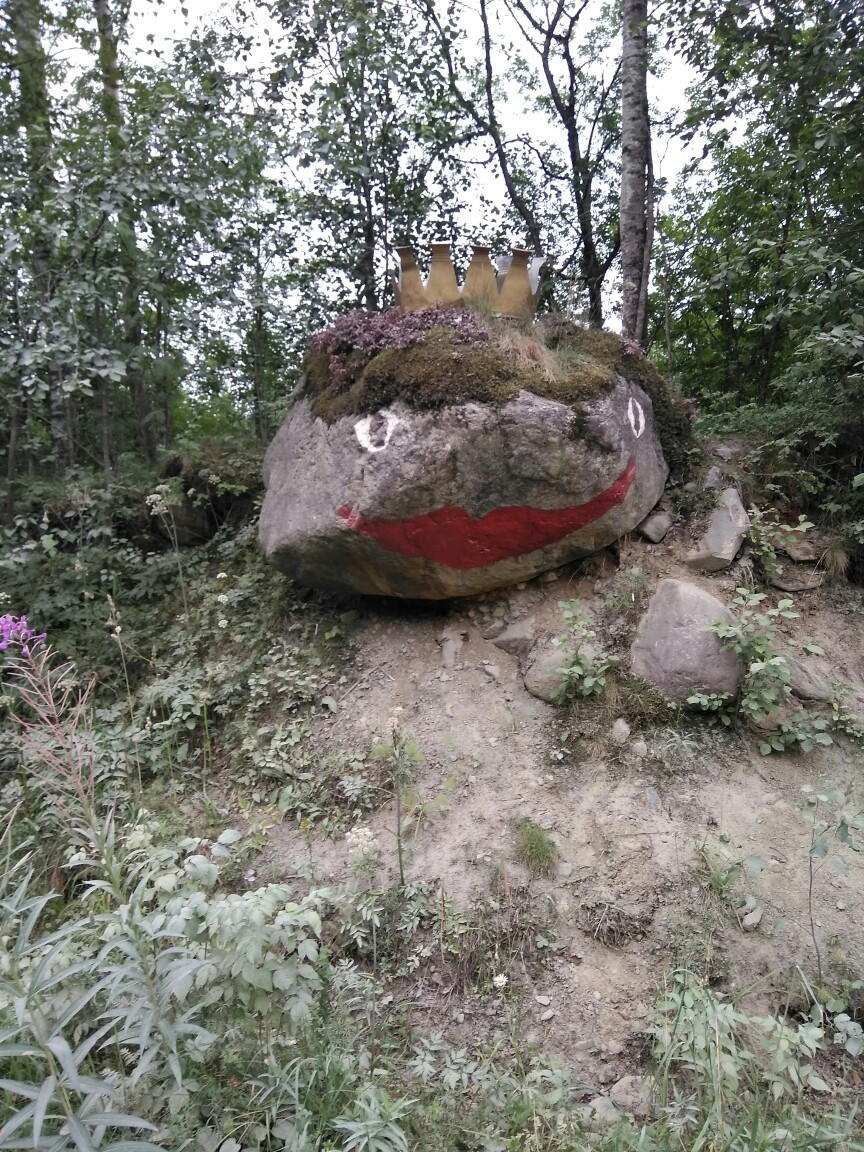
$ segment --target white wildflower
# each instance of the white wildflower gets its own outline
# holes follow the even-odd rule
[[[218,580],[223,580],[228,579],[228,575],[225,571],[220,571],[215,578]]]
[[[349,853],[354,860],[362,861],[376,855],[378,850],[378,843],[371,829],[366,826],[358,825],[348,831],[345,838]]]
[[[494,976],[492,982],[495,988],[502,991],[508,984],[508,978],[506,974],[501,973]]]
[[[218,621],[218,625],[220,629],[224,629],[228,627],[229,622],[226,618],[222,618]]]
[[[217,598],[217,603],[222,604],[227,604],[229,599],[226,594],[220,594]]]

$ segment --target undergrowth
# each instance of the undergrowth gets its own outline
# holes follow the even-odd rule
[[[831,1025],[749,1017],[683,973],[662,993],[654,1027],[654,1094],[647,1118],[596,1131],[590,1088],[568,1069],[520,1040],[520,995],[560,948],[553,917],[531,888],[512,883],[503,860],[490,869],[490,889],[469,908],[458,908],[438,881],[380,884],[379,858],[397,852],[403,825],[383,847],[369,830],[366,817],[410,788],[411,743],[396,723],[380,757],[365,749],[338,752],[313,740],[312,731],[338,722],[343,676],[339,625],[260,562],[251,526],[223,531],[199,548],[156,553],[102,532],[93,537],[110,574],[102,584],[92,579],[95,554],[43,596],[61,646],[26,602],[27,586],[54,571],[48,550],[17,535],[5,556],[14,558],[0,652],[4,717],[0,793],[0,1149],[199,1149],[203,1152],[418,1152],[615,1149],[751,1149],[860,1148],[853,1115],[812,1109],[827,1046],[855,1059],[855,1021],[834,1010]],[[256,878],[255,863],[273,822],[294,820],[310,846],[314,831],[345,838],[353,867],[338,883],[322,883],[313,860],[296,862],[292,877]],[[495,1027],[459,1041],[444,1027],[415,1030],[411,997],[430,987],[472,997]],[[523,826],[529,868],[548,871],[556,859],[544,832]],[[824,834],[818,811],[813,844]]]

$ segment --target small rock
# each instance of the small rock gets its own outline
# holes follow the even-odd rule
[[[614,721],[611,731],[611,738],[616,744],[623,745],[628,741],[630,734],[630,727],[625,719],[620,717]]]
[[[534,618],[528,617],[510,625],[501,632],[497,637],[493,638],[493,642],[496,646],[513,655],[520,656],[527,654],[535,641],[534,626]]]
[[[489,678],[495,682],[499,682],[501,677],[501,670],[499,666],[494,664],[483,665],[483,670]]]
[[[830,684],[824,678],[793,656],[787,654],[785,657],[791,676],[790,688],[793,695],[800,700],[808,700],[820,702],[830,702],[833,697],[833,691]]]
[[[741,925],[744,931],[754,931],[759,925],[763,916],[764,910],[763,906],[759,905],[741,919]]]
[[[573,1052],[579,1055],[587,1055],[592,1053],[596,1050],[593,1041],[587,1039],[578,1041],[573,1046]]]
[[[812,568],[806,568],[794,565],[784,565],[779,572],[772,574],[769,578],[769,582],[774,588],[792,593],[814,590],[820,587],[824,580],[824,574]]]
[[[540,1017],[541,1022],[547,1022],[555,1017],[556,1013],[555,1010],[550,1008],[542,1013]]]
[[[577,1115],[585,1127],[590,1131],[601,1132],[615,1126],[621,1118],[621,1114],[613,1102],[607,1096],[598,1096],[585,1105],[579,1106],[576,1110]]]
[[[653,787],[648,786],[645,791],[646,802],[649,807],[659,810],[662,808],[662,799],[658,791]]]
[[[503,620],[506,615],[506,608],[502,605],[497,605],[493,610],[492,614],[494,618]]]
[[[360,619],[361,615],[360,611],[356,609],[352,609],[345,612],[341,613],[339,617],[340,621],[343,625],[349,625],[354,623]]]
[[[814,563],[820,558],[820,550],[812,538],[797,533],[788,537],[782,546],[782,551],[793,561],[799,563]]]
[[[496,620],[482,629],[481,635],[487,640],[493,640],[501,634],[507,626],[503,620]]]
[[[723,481],[723,472],[719,465],[712,465],[709,469],[705,477],[703,484],[703,490],[716,490],[722,487]]]
[[[560,648],[549,643],[535,647],[531,654],[530,663],[524,676],[524,685],[527,691],[537,698],[548,703],[556,703],[558,698],[557,694],[562,684],[561,671],[567,662],[566,653]]]
[[[440,646],[442,651],[442,663],[445,669],[454,669],[457,655],[462,646],[464,631],[460,628],[450,627],[443,630],[437,638],[437,642]]]
[[[558,581],[559,577],[559,573],[556,571],[549,571],[541,574],[539,578],[539,583],[552,583]]]
[[[551,1001],[550,996],[540,995],[535,995],[535,1002],[542,1006],[546,1006],[550,1005]]]
[[[750,527],[750,521],[736,489],[728,488],[721,493],[720,504],[711,514],[708,527],[697,548],[686,556],[686,563],[696,570],[713,572],[729,567],[740,549],[744,536]]]
[[[637,530],[641,536],[653,543],[661,542],[672,526],[672,518],[664,512],[658,512],[652,514],[638,526]]]
[[[648,747],[646,742],[641,738],[633,741],[631,745],[631,751],[637,758],[642,759],[646,758],[648,754]]]
[[[846,906],[845,902],[841,901],[836,901],[836,907],[838,911],[846,911]]]
[[[644,1118],[649,1114],[652,1094],[650,1082],[633,1075],[625,1075],[613,1085],[609,1092],[609,1097],[618,1108],[636,1118]]]

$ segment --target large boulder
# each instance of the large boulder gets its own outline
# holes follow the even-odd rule
[[[327,420],[316,414],[312,397],[298,400],[266,454],[263,473],[267,490],[260,521],[260,540],[268,560],[299,582],[323,589],[409,598],[438,599],[478,593],[526,579],[601,549],[635,528],[657,503],[665,485],[667,467],[657,438],[651,399],[636,382],[615,374],[608,388],[595,390],[577,405],[521,390],[504,402],[466,402],[424,411],[399,399],[372,413],[343,415]]]
[[[736,691],[742,675],[741,661],[734,652],[722,650],[722,641],[709,627],[719,621],[734,622],[733,614],[717,599],[707,591],[681,580],[665,579],[660,582],[639,625],[636,637],[631,647],[631,670],[634,675],[653,685],[669,700],[683,703],[695,690],[711,693],[732,693]]]

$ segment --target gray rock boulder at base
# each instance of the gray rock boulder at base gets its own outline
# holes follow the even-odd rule
[[[662,541],[669,531],[673,523],[672,519],[666,512],[655,512],[638,526],[638,533],[652,543],[658,543]]]
[[[727,488],[720,495],[720,506],[712,511],[707,530],[696,549],[687,555],[686,563],[694,569],[711,572],[727,568],[732,564],[741,546],[744,536],[750,528],[750,520],[735,488]]]
[[[598,551],[634,529],[660,499],[668,471],[656,434],[651,400],[638,385],[617,376],[610,390],[583,397],[578,414],[570,405],[522,391],[504,404],[469,402],[433,410],[416,410],[399,401],[371,416],[345,416],[328,423],[314,415],[308,398],[297,401],[271,444],[264,461],[265,498],[258,532],[267,560],[300,583],[327,590],[431,600],[470,595],[522,581]]]
[[[720,637],[705,628],[720,620],[733,622],[733,615],[716,597],[696,586],[677,579],[666,579],[660,582],[639,625],[636,638],[631,647],[631,670],[634,675],[653,685],[669,700],[682,703],[696,690],[712,693],[731,693],[736,691],[742,674],[741,661],[735,653],[722,650]]]
[[[524,676],[524,685],[527,691],[536,698],[549,703],[559,703],[563,682],[561,674],[563,668],[567,666],[570,658],[562,647],[553,645],[551,641],[535,647],[530,656],[530,662]]]

